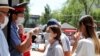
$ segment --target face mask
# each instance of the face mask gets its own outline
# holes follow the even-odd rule
[[[45,35],[44,35],[46,40],[49,40],[50,34],[51,33],[45,33]]]
[[[19,25],[23,24],[24,22],[24,17],[18,17],[17,21],[16,19],[16,24]]]
[[[5,16],[4,21],[4,23],[0,25],[1,26],[1,30],[2,29],[8,24],[9,20],[7,16]]]
[[[49,41],[50,33],[45,32],[44,34],[45,42],[46,47],[49,43]]]

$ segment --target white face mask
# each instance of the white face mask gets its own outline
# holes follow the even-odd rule
[[[46,32],[45,36],[46,40],[49,40],[50,36],[50,35],[51,34]]]
[[[23,18],[25,17],[18,17],[17,21],[16,19],[16,24],[19,25],[23,24],[25,19]]]
[[[4,23],[0,25],[1,26],[1,30],[2,29],[8,24],[9,20],[7,16],[5,16],[4,21]]]

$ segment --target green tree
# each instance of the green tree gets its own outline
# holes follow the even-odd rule
[[[98,9],[93,9],[91,13],[91,14],[94,18],[95,22],[97,25],[97,30],[100,31],[100,26],[98,26],[100,23],[100,8],[96,8]]]
[[[20,3],[24,2],[24,0],[19,0]]]
[[[82,6],[78,0],[68,0],[64,5],[64,6],[61,11],[61,12],[63,15],[62,19],[66,21],[68,23],[76,27],[77,27],[77,22],[79,18],[82,13],[83,9],[83,4]]]
[[[59,11],[55,13],[54,11],[53,15],[56,15],[52,17],[60,18],[60,19],[62,23],[66,22],[76,27],[77,27],[77,23],[79,19],[82,15],[90,14],[92,12],[93,8],[98,7],[100,6],[99,2],[100,2],[100,0],[67,0],[64,4],[64,5],[60,11],[61,11],[59,14]],[[98,4],[99,6],[97,6]]]
[[[51,10],[48,4],[44,7],[45,9],[45,13],[41,16],[41,20],[40,18],[42,24],[46,24],[51,17]]]
[[[90,13],[91,9],[95,2],[95,0],[79,0],[80,4],[82,4],[84,6],[84,10],[86,15]]]
[[[96,8],[98,9],[95,9],[91,11],[91,15],[94,17],[95,21],[99,21],[100,23],[100,8]]]
[[[62,19],[62,15],[60,11],[58,10],[56,10],[51,13],[52,18],[54,18],[60,21],[62,21],[61,17]]]

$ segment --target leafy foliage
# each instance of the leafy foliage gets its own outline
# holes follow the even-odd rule
[[[52,14],[54,18],[58,18],[62,23],[66,22],[76,27],[77,27],[77,23],[79,19],[82,15],[90,14],[94,16],[95,18],[95,20],[100,20],[98,15],[100,15],[99,13],[100,13],[98,8],[97,10],[98,6],[100,9],[100,4],[97,2],[100,2],[100,0],[67,0],[61,9],[62,10],[56,11],[55,10]],[[94,8],[96,9],[93,9]],[[60,11],[60,12],[59,13],[59,11]]]
[[[48,4],[44,7],[45,9],[45,13],[43,13],[43,17],[42,15],[40,21],[42,24],[46,24],[47,22],[51,17],[51,10]]]

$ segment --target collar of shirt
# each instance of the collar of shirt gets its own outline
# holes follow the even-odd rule
[[[15,25],[17,24],[13,22],[11,23],[14,28],[14,29],[18,29],[17,25]]]
[[[60,44],[58,43],[60,42],[56,41],[51,45],[50,43],[50,50],[52,47],[53,49],[55,45]]]

